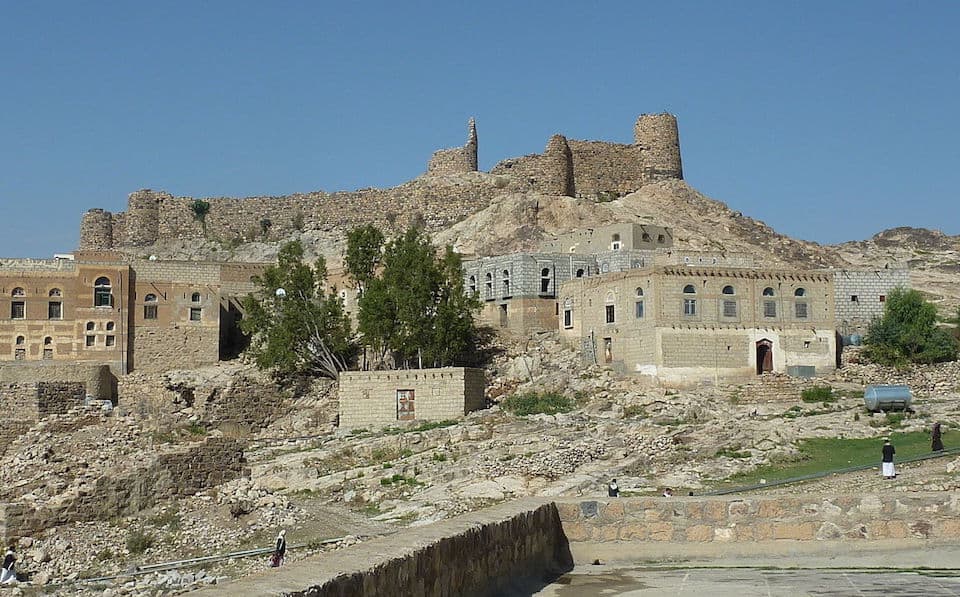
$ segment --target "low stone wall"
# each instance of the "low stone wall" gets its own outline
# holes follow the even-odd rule
[[[66,523],[90,520],[102,520],[133,513],[149,507],[162,500],[188,496],[239,477],[244,473],[243,447],[239,442],[218,436],[213,436],[203,441],[171,450],[156,457],[153,461],[114,476],[103,476],[88,484],[50,500],[42,507],[34,508],[22,503],[0,503],[0,532],[3,540],[7,541]]]
[[[729,497],[615,498],[596,500],[561,501],[557,505],[563,528],[577,562],[591,561],[595,558],[632,560],[693,552],[698,547],[711,546],[716,549],[737,548],[746,544],[761,546],[769,553],[803,543],[818,542],[827,547],[838,542],[858,544],[897,540],[928,542],[960,539],[960,496],[950,493],[899,493],[855,495],[813,494],[797,496]]]
[[[108,365],[54,361],[22,362],[0,363],[0,382],[80,382],[84,384],[86,394],[98,400],[116,400],[116,378],[111,372]]]
[[[546,582],[571,569],[573,564],[555,506],[543,499],[530,498],[504,504],[423,527],[411,528],[391,536],[381,537],[335,552],[314,556],[301,563],[225,586],[220,586],[198,591],[196,595],[239,594],[341,597],[367,595],[380,597],[435,596],[489,596],[509,594],[515,590],[530,595],[529,587],[542,588]]]

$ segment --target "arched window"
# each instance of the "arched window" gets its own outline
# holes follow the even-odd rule
[[[45,337],[43,341],[44,346],[50,346],[52,343],[52,337],[48,337]]]
[[[105,277],[100,277],[96,279],[94,286],[94,307],[111,307],[113,302],[112,299],[112,287],[109,278]]]
[[[21,335],[16,337],[15,343],[17,346],[21,346],[25,344],[25,337]]]
[[[95,328],[95,323],[91,321],[86,323],[85,327],[86,331],[93,331]]]
[[[730,285],[729,285],[722,287],[722,294],[727,295],[734,295],[735,293],[734,287]]]
[[[644,292],[642,288],[641,287],[637,287],[635,291],[635,295],[638,297],[642,297],[644,296]]]
[[[802,288],[797,288],[794,292],[794,296],[797,297],[804,297],[805,295],[805,289],[801,287]]]
[[[734,318],[738,316],[737,300],[730,298],[725,298],[721,302],[721,313],[724,318]],[[727,285],[722,288],[722,294],[726,297],[731,297],[736,294],[734,287],[730,285]]]
[[[566,330],[573,327],[573,301],[569,298],[564,301],[563,314],[563,326]]]
[[[12,290],[12,296],[17,297],[21,297],[25,296],[25,293],[23,288],[21,287],[17,287]]]
[[[616,322],[615,303],[615,295],[612,291],[607,293],[605,300],[605,323],[611,324]]]
[[[104,328],[108,331],[113,331],[115,327],[115,325],[113,321],[108,321],[106,324],[106,328]]]
[[[58,288],[53,288],[48,292],[48,296],[51,297],[61,297],[62,295],[61,290]]]
[[[510,274],[509,270],[505,269],[502,272],[502,288],[504,297],[509,297],[511,293],[510,292]]]
[[[473,274],[469,278],[469,290],[471,295],[476,296],[477,293],[476,278]]]
[[[686,317],[695,317],[697,314],[697,300],[692,296],[683,298],[682,309],[682,314]],[[691,283],[683,287],[683,294],[688,295],[696,295],[696,289]]]
[[[646,242],[650,242],[651,241],[651,237],[649,233],[644,232],[642,235],[642,241]]]
[[[198,303],[201,301],[201,294],[198,292],[194,292],[191,296],[191,302]]]
[[[635,290],[635,317],[638,319],[643,318],[644,314],[644,303],[643,299],[644,293],[642,287],[637,287]]]
[[[550,268],[544,268],[541,270],[540,289],[540,294],[547,294],[550,292],[551,274]]]
[[[766,318],[773,318],[777,317],[777,302],[774,300],[767,299],[763,301],[763,316]],[[763,289],[762,294],[765,297],[775,297],[775,292],[772,287],[767,287]]]
[[[489,299],[493,297],[492,278],[492,274],[489,272],[485,274],[485,286],[486,296],[485,298]]]
[[[775,292],[773,288],[771,287],[767,287],[763,289],[762,294],[764,296],[775,296]]]
[[[611,243],[610,248],[615,251],[620,250],[621,246],[621,239],[619,234],[613,234],[611,239]]]
[[[577,278],[581,278],[584,276],[584,272],[585,273],[583,268],[579,268],[576,272],[576,276]]]
[[[806,293],[804,288],[797,288],[794,292],[794,296],[796,297],[794,306],[795,308],[795,317],[798,319],[808,319],[808,305],[804,298]]]
[[[144,299],[143,315],[145,320],[150,319],[157,319],[158,306],[157,304],[158,300],[156,295],[151,293],[146,295]]]

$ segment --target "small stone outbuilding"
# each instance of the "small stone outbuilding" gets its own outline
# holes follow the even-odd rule
[[[339,427],[349,429],[365,427],[380,427],[392,425],[402,421],[436,421],[460,418],[470,412],[484,407],[485,376],[482,369],[460,367],[404,370],[344,372],[340,374],[339,388]]]

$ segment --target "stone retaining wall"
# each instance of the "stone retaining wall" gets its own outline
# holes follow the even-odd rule
[[[204,441],[171,450],[158,456],[152,461],[120,474],[103,476],[90,483],[49,501],[41,507],[34,508],[24,503],[0,503],[0,538],[7,541],[66,523],[90,520],[102,520],[133,513],[151,506],[160,501],[192,495],[202,490],[237,478],[244,473],[243,447],[238,441],[214,435]]]
[[[339,551],[321,554],[274,572],[228,585],[199,590],[196,595],[239,594],[282,594],[294,596],[321,595],[328,597],[374,595],[378,597],[439,596],[453,595],[471,597],[503,595],[519,590],[528,595],[560,574],[571,569],[573,562],[561,529],[556,507],[542,499],[529,498],[508,503],[423,527],[411,528],[390,536],[377,538]]]
[[[774,551],[800,542],[843,543],[858,543],[893,540],[922,541],[954,541],[960,537],[960,496],[950,493],[899,493],[852,495],[816,494],[789,496],[636,498],[560,501],[557,505],[564,532],[578,562],[599,557],[613,558],[619,553],[626,559],[669,553],[672,546],[694,547],[712,545],[719,549],[747,544],[762,544]]]

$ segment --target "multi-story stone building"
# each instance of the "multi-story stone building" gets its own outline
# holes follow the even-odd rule
[[[817,372],[833,370],[837,365],[838,355],[833,274],[827,271],[786,271],[680,265],[651,267],[571,280],[560,286],[558,321],[562,338],[579,346],[586,361],[609,365],[622,371],[655,377],[665,382],[690,383],[733,377],[745,377],[772,371],[785,372],[792,367],[812,367]]]
[[[864,335],[873,321],[882,316],[887,295],[896,288],[910,289],[909,271],[905,269],[886,269],[860,271],[848,270],[834,270],[835,306],[838,330],[843,336]]]
[[[240,313],[239,298],[255,290],[250,278],[262,272],[267,264],[194,262],[155,260],[126,260],[121,254],[105,251],[87,251],[51,260],[4,260],[0,269],[0,361],[65,361],[107,364],[117,376],[135,370],[157,371],[208,364],[240,351],[242,340],[235,325]]]

